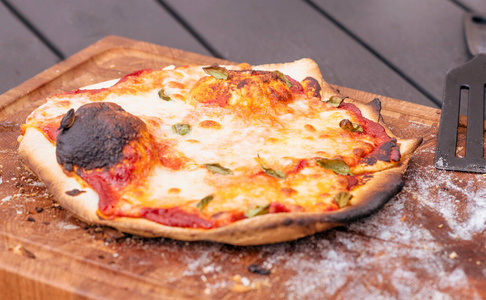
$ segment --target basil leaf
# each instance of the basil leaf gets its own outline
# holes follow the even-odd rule
[[[337,96],[331,96],[327,102],[326,100],[326,103],[332,106],[337,108],[342,103],[344,99]]]
[[[228,71],[226,68],[222,67],[215,63],[215,64],[212,65],[208,67],[203,67],[204,72],[213,77],[217,79],[223,80],[227,80],[229,77]]]
[[[339,207],[341,208],[347,206],[352,196],[350,193],[343,191],[341,192],[340,192],[334,196],[334,200]]]
[[[268,214],[270,205],[257,205],[248,209],[244,212],[244,215],[249,218],[254,217],[260,215]]]
[[[160,89],[158,93],[159,98],[163,99],[161,100],[169,101],[171,100],[170,96],[166,95],[164,89]]]
[[[343,129],[352,132],[363,132],[363,130],[360,124],[351,122],[349,119],[344,119],[340,121],[339,126]]]
[[[191,126],[188,124],[176,124],[172,126],[172,130],[176,133],[180,135],[184,135],[188,134],[191,130]]]
[[[316,162],[320,167],[328,169],[334,172],[339,175],[353,175],[350,170],[349,166],[341,159],[338,158],[334,159],[318,158],[317,157]]]
[[[226,168],[217,163],[215,164],[204,164],[204,165],[207,169],[213,173],[215,173],[223,175],[232,175],[234,174],[232,170],[228,168]]]
[[[266,167],[263,163],[259,155],[257,155],[257,157],[263,171],[267,174],[273,177],[280,179],[286,179],[286,177],[285,173],[279,170],[275,170],[271,168]]]
[[[293,86],[291,82],[288,79],[283,73],[277,70],[275,71],[272,72],[276,74],[277,74],[280,79],[284,81],[289,88]]]
[[[199,201],[196,205],[196,206],[200,212],[201,211],[211,202],[214,198],[214,196],[212,195],[208,195]]]

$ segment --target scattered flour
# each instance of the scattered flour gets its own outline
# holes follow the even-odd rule
[[[414,172],[408,186],[404,189],[414,193],[421,204],[427,207],[443,217],[446,221],[451,230],[450,235],[465,240],[470,240],[474,234],[483,232],[486,228],[486,190],[485,179],[482,175],[468,174],[468,179],[466,182],[462,181],[456,183],[452,172],[442,171],[434,169],[434,177],[431,179],[430,172],[432,167],[418,167]],[[460,216],[459,211],[463,213]],[[461,183],[460,187],[457,183]],[[460,211],[459,206],[462,208]]]
[[[70,230],[79,229],[80,227],[76,225],[69,223],[65,221],[61,221],[56,225],[60,228],[66,230]]]
[[[43,187],[45,187],[45,184],[41,181],[33,181],[29,183],[30,186]]]
[[[4,203],[10,201],[12,198],[11,194],[10,196],[7,196],[0,200],[1,203]]]
[[[164,248],[164,259],[171,259],[171,251],[184,252],[176,256],[178,260],[176,264],[184,268],[168,270],[173,284],[192,278],[206,294],[216,295],[225,293],[235,285],[232,276],[241,275],[239,283],[244,286],[252,286],[255,280],[259,280],[243,268],[254,261],[247,258],[257,253],[259,265],[270,267],[272,274],[264,278],[270,281],[269,289],[276,290],[275,298],[296,299],[319,299],[328,298],[351,299],[457,299],[463,297],[470,299],[481,299],[474,285],[470,283],[463,262],[458,268],[458,261],[467,261],[461,248],[455,248],[457,244],[471,243],[474,236],[486,230],[486,178],[471,173],[461,182],[450,172],[437,170],[431,166],[414,166],[406,175],[404,189],[383,208],[371,216],[342,227],[293,242],[255,247],[231,249],[219,244],[203,243],[193,243],[171,250]],[[418,154],[432,157],[434,153],[427,150]],[[480,269],[480,274],[486,274],[486,269]],[[285,281],[279,281],[279,276],[284,276]],[[431,222],[430,214],[437,216]],[[476,265],[474,260],[471,265]]]

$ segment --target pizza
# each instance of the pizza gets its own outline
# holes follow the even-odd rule
[[[324,80],[316,63],[310,59],[302,59],[295,62],[254,66],[244,63],[236,65],[169,66],[161,70],[141,70],[109,82],[52,96],[30,114],[21,128],[19,154],[22,162],[43,181],[60,205],[85,222],[113,227],[123,232],[149,237],[164,237],[187,241],[206,240],[238,245],[255,245],[288,241],[319,232],[370,214],[384,205],[403,185],[402,177],[412,153],[420,143],[420,139],[401,139],[393,135],[381,119],[379,99],[365,105],[342,96]]]

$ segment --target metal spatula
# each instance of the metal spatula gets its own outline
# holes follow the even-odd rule
[[[486,83],[486,16],[474,14],[467,14],[465,18],[465,31],[467,43],[469,50],[475,57],[465,64],[449,71],[446,76],[443,103],[435,159],[435,167],[441,169],[482,173],[486,173],[486,161],[484,157],[484,114]],[[459,118],[461,102],[467,101],[467,123],[466,132],[465,153],[463,157],[458,156],[458,140]]]

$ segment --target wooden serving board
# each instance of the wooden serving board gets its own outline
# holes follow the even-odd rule
[[[344,226],[295,241],[265,246],[239,247],[207,242],[183,242],[166,239],[149,239],[120,233],[107,227],[94,227],[77,220],[56,204],[41,182],[20,164],[17,153],[19,131],[25,117],[49,95],[110,79],[144,68],[158,69],[168,65],[227,63],[213,58],[119,37],[107,37],[4,94],[0,98],[0,146],[0,292],[5,299],[30,298],[41,299],[66,298],[141,298],[276,299],[371,298],[486,298],[486,191],[483,175],[439,171],[432,166],[440,111],[411,103],[336,86],[342,94],[366,103],[377,97],[382,101],[384,119],[399,137],[424,137],[424,142],[411,159],[403,190],[374,215]],[[270,271],[267,275],[250,272],[248,267],[253,264]]]

